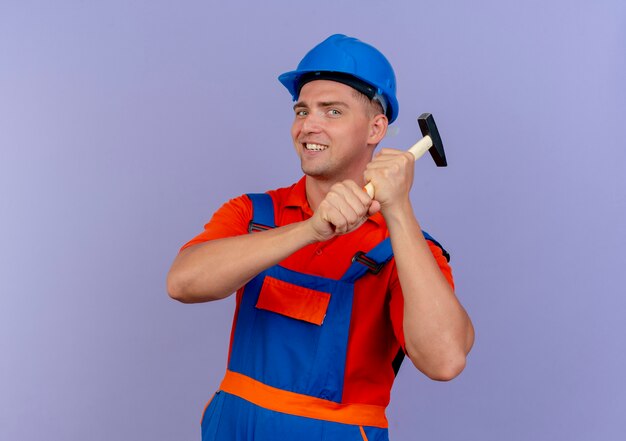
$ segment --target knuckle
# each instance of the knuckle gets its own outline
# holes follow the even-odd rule
[[[343,188],[344,183],[342,182],[344,181],[342,181],[335,183],[332,187],[336,189],[340,189]]]
[[[353,224],[358,223],[363,216],[364,212],[363,206],[361,205],[355,210],[353,212],[351,216],[351,223]]]
[[[341,191],[341,183],[338,182],[338,183],[333,184],[330,188],[328,195],[333,195],[331,194],[337,193]]]

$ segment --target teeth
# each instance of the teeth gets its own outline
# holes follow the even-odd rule
[[[328,146],[319,144],[308,143],[304,145],[307,150],[316,151],[322,151],[328,148]]]

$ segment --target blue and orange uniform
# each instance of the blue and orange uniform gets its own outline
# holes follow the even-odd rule
[[[219,389],[208,404],[202,419],[202,440],[271,440],[275,439],[322,440],[388,440],[385,409],[389,402],[391,387],[404,354],[404,338],[402,329],[403,299],[386,226],[382,214],[373,215],[357,230],[321,243],[306,246],[280,263],[260,273],[238,291],[226,374]],[[206,241],[243,234],[305,220],[313,215],[307,201],[304,178],[293,186],[255,195],[245,195],[230,201],[217,211],[202,233],[182,248]],[[447,280],[453,285],[447,254],[436,241],[424,233],[434,257]]]

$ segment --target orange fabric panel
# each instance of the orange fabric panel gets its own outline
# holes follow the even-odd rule
[[[275,312],[296,319],[319,325],[323,323],[331,296],[327,293],[314,290],[296,285],[268,276],[264,280],[256,306],[257,308]]]
[[[366,404],[342,404],[272,387],[255,380],[247,376],[228,370],[220,386],[221,390],[237,396],[266,409],[293,415],[346,424],[387,428],[388,424],[385,414],[385,407]]]

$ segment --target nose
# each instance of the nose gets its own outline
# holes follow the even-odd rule
[[[321,117],[314,112],[311,112],[305,116],[302,120],[302,132],[307,133],[317,133],[321,131]]]

